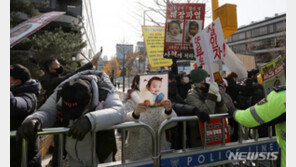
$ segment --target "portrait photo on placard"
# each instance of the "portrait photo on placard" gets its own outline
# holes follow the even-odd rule
[[[168,74],[155,74],[153,75],[144,75],[140,76],[140,81],[139,85],[140,89],[140,98],[141,98],[140,102],[143,103],[144,103],[148,106],[152,107],[161,105],[161,104],[163,100],[167,100],[168,96]]]

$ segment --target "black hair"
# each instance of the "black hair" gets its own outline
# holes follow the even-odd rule
[[[199,26],[200,25],[196,22],[192,21],[190,22],[189,23],[189,28],[192,26],[196,26],[198,30]]]
[[[44,71],[49,72],[49,68],[53,61],[54,63],[55,60],[59,60],[58,59],[54,57],[51,57],[45,61],[43,65],[43,70],[46,70]]]
[[[140,89],[136,86],[139,84],[140,77],[141,76],[138,75],[134,76],[134,77],[132,81],[132,85],[131,88],[135,90],[139,90]]]
[[[23,82],[21,83],[25,83],[27,80],[31,79],[31,74],[29,70],[27,68],[20,64],[13,64],[15,65],[11,65],[10,68],[10,76],[11,76],[15,79],[19,79]]]

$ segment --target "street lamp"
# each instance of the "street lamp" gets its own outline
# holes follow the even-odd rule
[[[155,10],[144,10],[143,15],[143,24],[145,27],[145,18],[146,12],[153,11]]]

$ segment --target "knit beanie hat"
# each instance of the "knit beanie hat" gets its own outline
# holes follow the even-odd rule
[[[192,70],[190,74],[191,80],[192,78],[193,83],[199,83],[203,80],[208,76],[208,73],[204,70],[199,68],[195,68],[197,69]]]
[[[21,83],[24,83],[31,78],[31,75],[29,70],[25,67],[19,64],[13,64],[15,65],[11,65],[10,68],[10,76],[11,76],[15,79],[19,79],[23,82]]]
[[[81,79],[76,79],[68,81],[64,84],[61,91],[62,103],[62,111],[64,119],[75,119],[79,118],[82,114],[85,108],[90,101],[91,96],[92,96],[90,84],[86,81]]]

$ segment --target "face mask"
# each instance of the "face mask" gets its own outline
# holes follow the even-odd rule
[[[183,80],[185,84],[189,83],[189,78],[188,77],[184,77]]]
[[[62,74],[63,72],[63,66],[60,66],[60,67],[56,69],[56,73],[58,74]]]

